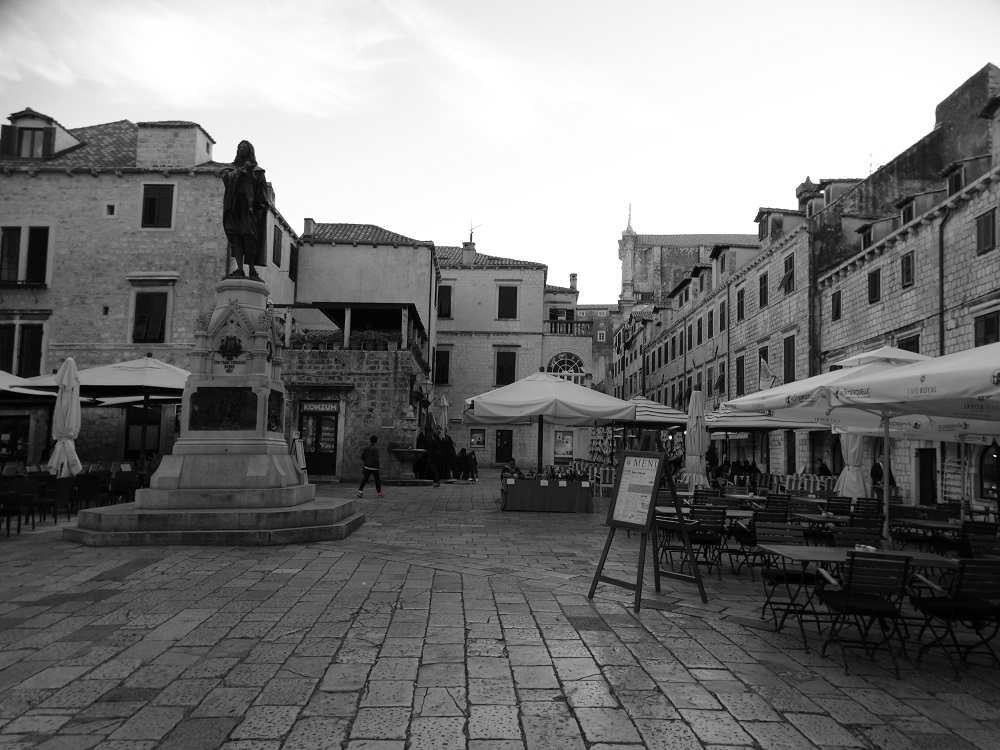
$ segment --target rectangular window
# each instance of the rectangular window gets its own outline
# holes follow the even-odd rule
[[[842,291],[834,291],[831,297],[831,319],[834,321],[840,320],[842,313]]]
[[[901,223],[904,225],[913,221],[915,208],[914,203],[911,201],[902,207],[901,214]]]
[[[714,387],[715,383],[714,378],[714,367],[708,367],[706,373],[706,382],[707,386],[708,396],[714,396]]]
[[[794,273],[794,253],[784,258],[784,273],[779,287],[784,290],[786,295],[794,291],[795,286]]]
[[[964,174],[964,168],[958,168],[948,176],[948,195],[953,195],[961,191],[965,187]]]
[[[443,285],[438,287],[438,317],[448,319],[452,318],[452,293],[453,287],[449,285]]]
[[[280,268],[282,260],[282,247],[283,233],[277,226],[274,229],[272,253],[272,262],[275,266]]]
[[[40,374],[43,331],[43,326],[38,324],[21,325],[18,349],[18,358],[16,375],[20,377],[33,377]]]
[[[877,269],[868,273],[868,298],[869,304],[873,304],[879,302],[881,297],[881,285],[880,280],[881,270]]]
[[[450,350],[437,350],[435,359],[434,384],[448,384],[450,376]]]
[[[742,321],[745,316],[745,288],[741,288],[737,290],[736,317],[737,322]]]
[[[695,376],[695,380],[694,389],[702,392],[702,372],[700,369]]]
[[[703,343],[703,318],[699,317],[696,324],[697,332],[697,344],[700,345]]]
[[[516,378],[516,352],[497,351],[496,354],[496,370],[495,374],[496,380],[496,385],[501,386],[515,382]]]
[[[862,249],[866,249],[870,247],[873,243],[873,229],[870,227],[868,227],[863,230],[862,235]]]
[[[143,195],[141,225],[144,228],[170,228],[172,221],[172,212],[174,185],[148,184],[143,186]]]
[[[981,255],[992,250],[996,247],[996,208],[991,210],[976,218],[976,241],[977,255]]]
[[[791,336],[784,339],[784,356],[783,360],[784,378],[784,383],[787,384],[795,381],[796,377],[795,348],[795,336]]]
[[[727,323],[726,306],[726,302],[724,301],[720,303],[719,310],[719,332],[726,330]]]
[[[759,348],[759,359],[765,362],[769,362],[769,348],[766,346]]]
[[[901,256],[900,261],[900,268],[901,284],[902,288],[908,288],[914,285],[915,268],[914,263],[914,251],[910,251]]]
[[[670,355],[671,359],[676,359],[677,355],[677,339],[676,335],[671,337],[671,342],[670,349],[671,353]]]
[[[716,392],[723,396],[726,386],[726,365],[725,361],[720,361],[718,369],[718,373],[715,385]]]
[[[768,273],[762,273],[759,278],[759,308],[765,308],[768,304]]]
[[[1000,311],[996,311],[974,318],[974,346],[977,347],[1000,342]]]
[[[22,158],[34,158],[39,159],[43,157],[43,136],[44,132],[42,129],[18,128],[18,156]]]
[[[16,331],[16,326],[11,324],[0,324],[0,370],[14,374],[14,359]]]
[[[738,356],[735,363],[736,373],[735,371],[736,382],[735,387],[737,396],[742,396],[745,392],[745,356]]]
[[[714,335],[714,311],[710,310],[707,314],[707,338],[711,339]]]
[[[761,242],[768,237],[768,233],[769,215],[764,215],[759,222],[758,237]]]
[[[687,327],[687,348],[689,352],[693,345],[693,325],[689,324]]]
[[[167,292],[137,292],[135,296],[135,310],[132,343],[165,343],[165,322],[167,306]]]
[[[897,348],[914,353],[920,353],[920,336],[918,334],[897,340]]]
[[[0,237],[0,282],[18,282],[20,253],[21,227],[2,227]]]
[[[498,319],[517,319],[517,286],[500,286],[498,289],[498,311],[497,315]]]
[[[606,331],[600,329],[597,333],[597,342],[602,343],[606,341]]]

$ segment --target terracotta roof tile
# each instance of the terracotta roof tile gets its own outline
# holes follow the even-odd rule
[[[717,244],[734,243],[752,243],[757,244],[758,238],[756,234],[682,234],[678,235],[637,235],[637,244],[644,245],[682,247],[713,246]]]
[[[371,224],[320,223],[316,223],[312,237],[316,241],[323,242],[361,244],[405,246],[434,246],[434,242],[415,240]]]
[[[545,292],[566,293],[578,293],[578,290],[567,287],[563,287],[554,285],[550,285],[546,284],[544,290]]]
[[[529,268],[547,270],[547,265],[535,262],[504,258],[486,255],[477,251],[473,267],[480,268]],[[440,267],[463,267],[462,260],[462,247],[441,246],[436,248],[437,257]]]

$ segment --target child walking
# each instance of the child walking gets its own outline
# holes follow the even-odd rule
[[[363,490],[370,476],[374,477],[375,486],[378,493],[378,497],[384,498],[386,494],[382,491],[380,479],[380,454],[376,444],[378,440],[377,436],[373,435],[370,439],[370,445],[365,448],[362,452],[361,457],[363,464],[363,476],[357,492],[357,497],[363,497]]]

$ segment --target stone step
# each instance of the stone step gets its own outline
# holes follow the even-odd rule
[[[192,509],[140,509],[133,503],[81,510],[78,515],[76,526],[64,528],[64,538],[94,546],[125,544],[206,544],[257,545],[295,543],[344,538],[364,522],[364,515],[357,512],[357,499],[319,498],[293,507]]]
[[[290,544],[301,544],[344,539],[364,523],[364,514],[356,513],[334,524],[290,528],[254,530],[200,530],[188,529],[172,531],[100,531],[75,527],[65,527],[62,538],[89,546],[149,546],[172,545],[229,546],[264,546]]]

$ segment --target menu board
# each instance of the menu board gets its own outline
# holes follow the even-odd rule
[[[615,489],[605,525],[635,530],[648,531],[651,527],[655,505],[655,498],[660,482],[665,461],[665,454],[652,452],[625,452],[617,473]]]

